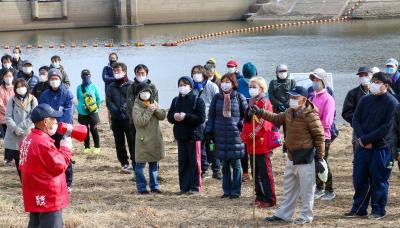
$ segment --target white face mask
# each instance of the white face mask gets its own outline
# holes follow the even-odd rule
[[[114,73],[114,78],[118,80],[119,79],[123,78],[124,76],[125,75],[121,74]]]
[[[188,94],[191,90],[191,89],[189,85],[184,85],[186,86],[180,86],[179,89],[179,93],[184,96]]]
[[[228,82],[230,83],[221,83],[221,89],[225,92],[230,91],[232,87],[232,83]]]
[[[30,74],[32,72],[33,68],[31,67],[23,67],[23,69],[22,69],[25,74]]]
[[[359,78],[360,84],[362,84],[364,86],[372,84],[370,82],[371,79],[367,76],[368,77],[361,77]]]
[[[228,73],[235,73],[236,71],[236,67],[228,67]]]
[[[195,74],[193,74],[193,79],[195,82],[199,82],[198,83],[203,81],[203,74],[199,73]]]
[[[289,102],[289,107],[295,109],[297,109],[299,106],[299,101],[295,99],[290,99]]]
[[[288,76],[288,72],[281,72],[279,73],[278,74],[278,78],[281,79],[286,79]]]
[[[25,96],[27,92],[27,88],[25,87],[20,87],[16,89],[16,93],[21,96]]]
[[[47,132],[49,136],[54,136],[52,135],[56,134],[58,128],[58,124],[56,123],[53,124],[51,129],[48,129],[48,132]]]
[[[43,82],[47,81],[48,79],[48,75],[46,74],[41,74],[40,76],[40,80]]]
[[[13,55],[14,59],[19,59],[20,55],[19,53],[14,53]]]
[[[136,76],[136,80],[139,82],[141,82],[145,81],[147,77],[145,76]]]
[[[52,88],[55,89],[59,88],[60,84],[61,86],[61,81],[59,80],[51,80],[49,83]]]
[[[381,90],[381,85],[376,83],[371,83],[370,88],[370,92],[374,95],[378,95],[382,93]]]
[[[11,85],[13,80],[13,77],[6,77],[5,76],[4,81],[6,85]]]
[[[11,63],[6,63],[8,64],[3,64],[4,68],[6,69],[10,69],[12,65]]]
[[[141,100],[142,99],[144,101],[145,101],[149,100],[151,96],[150,92],[146,91],[145,92],[141,92],[139,95]]]
[[[249,91],[249,93],[251,97],[255,97],[259,95],[260,93],[260,89],[258,88],[250,88]]]

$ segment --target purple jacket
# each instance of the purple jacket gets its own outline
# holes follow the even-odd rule
[[[326,141],[331,139],[331,128],[334,120],[335,110],[335,101],[334,99],[325,88],[318,93],[314,91],[311,97],[312,97],[311,101],[318,109],[320,118],[324,129],[325,137]]]

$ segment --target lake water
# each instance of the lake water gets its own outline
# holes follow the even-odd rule
[[[108,54],[113,51],[119,53],[119,60],[128,64],[128,76],[133,79],[134,75],[133,70],[134,66],[140,63],[146,64],[150,68],[149,76],[159,89],[161,106],[168,108],[173,97],[177,95],[177,80],[180,76],[189,75],[192,66],[198,64],[204,64],[208,58],[213,57],[217,58],[217,71],[225,72],[225,64],[229,59],[234,58],[242,65],[249,61],[253,62],[257,67],[260,76],[264,76],[269,82],[273,77],[276,64],[284,63],[288,65],[290,72],[308,72],[317,67],[321,67],[333,73],[337,105],[337,111],[339,115],[346,92],[359,84],[355,74],[359,66],[364,65],[383,67],[385,60],[391,57],[399,58],[400,30],[398,29],[399,19],[388,20],[354,21],[344,23],[311,25],[280,30],[267,31],[222,37],[192,42],[176,47],[148,46],[153,42],[161,43],[178,39],[188,36],[251,26],[263,24],[258,24],[243,22],[226,22],[160,25],[126,28],[101,28],[11,32],[0,32],[0,45],[21,46],[41,44],[44,48],[23,49],[23,59],[29,59],[33,62],[35,71],[42,65],[49,65],[51,55],[60,55],[64,66],[72,81],[73,94],[81,81],[79,72],[86,67],[92,72],[94,83],[98,85],[104,98],[104,85],[101,78],[102,67],[108,63]],[[145,42],[146,46],[141,48],[131,47],[119,47],[119,43],[133,42],[137,41]],[[114,48],[91,47],[94,42],[104,43],[111,41],[115,43]],[[58,44],[64,43],[68,46],[64,49],[48,49],[49,44]],[[70,48],[73,41],[79,45],[84,42],[89,44],[89,48]],[[3,53],[13,51],[3,49]]]

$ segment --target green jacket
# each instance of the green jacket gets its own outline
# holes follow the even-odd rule
[[[166,111],[158,108],[154,111],[151,111],[138,97],[135,101],[132,112],[133,120],[136,129],[135,148],[135,160],[137,163],[156,162],[160,160],[165,157],[164,145],[163,138],[159,125],[159,121],[166,119]]]

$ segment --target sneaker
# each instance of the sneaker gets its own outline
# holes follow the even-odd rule
[[[310,221],[308,221],[302,218],[297,218],[294,222],[294,224],[299,225],[303,225],[307,223],[310,223]]]
[[[163,194],[161,193],[163,192],[158,189],[155,189],[151,190],[151,193],[158,194]]]
[[[99,154],[100,152],[100,148],[94,148],[93,150],[93,154]]]
[[[332,192],[326,191],[324,195],[321,197],[321,201],[330,201],[334,199],[336,195],[334,192]]]
[[[200,195],[200,192],[196,191],[188,191],[187,194],[190,195]]]
[[[371,214],[368,216],[368,219],[373,220],[378,220],[382,219],[386,217],[386,215]]]
[[[67,190],[68,188],[68,193],[72,192],[73,189],[72,186],[68,186]]]
[[[124,173],[130,173],[133,171],[129,170],[129,165],[124,165],[123,167],[122,165],[121,172]]]
[[[318,188],[315,192],[314,197],[314,199],[320,199],[325,193],[325,191],[323,190],[318,190]]]
[[[214,172],[212,176],[212,178],[219,180],[222,180],[222,173],[219,171],[215,172]]]
[[[256,201],[256,205],[257,207],[262,209],[274,207],[274,205],[270,203],[259,201],[258,200],[258,204]]]
[[[91,150],[90,148],[86,148],[83,150],[83,154],[87,155],[90,154]]]
[[[237,199],[241,197],[237,195],[236,195],[231,195],[230,194],[229,199]]]
[[[242,182],[244,182],[245,183],[250,181],[250,178],[248,173],[243,173],[242,178]]]
[[[4,166],[12,166],[13,165],[12,160],[4,160]]]
[[[230,196],[231,195],[224,194],[220,197],[223,198],[229,198]]]
[[[137,192],[142,195],[146,195],[150,194],[149,191],[145,190],[147,191]]]
[[[275,222],[284,221],[284,220],[274,215],[275,216],[267,217],[266,216],[265,221],[270,222]]]
[[[359,218],[363,217],[367,217],[367,214],[356,214],[355,212],[351,211],[350,211],[346,213],[345,212],[344,217],[348,218],[352,218],[361,217]]]
[[[208,172],[206,171],[201,173],[201,177],[202,179],[206,179],[209,178]]]

